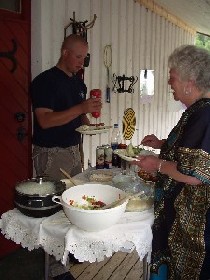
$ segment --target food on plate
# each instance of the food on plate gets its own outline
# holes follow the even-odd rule
[[[138,176],[145,181],[157,182],[155,181],[157,180],[156,176],[141,169],[138,173]]]
[[[82,198],[84,200],[84,204],[80,204],[74,201],[75,200],[70,200],[69,203],[71,206],[80,208],[81,209],[90,210],[94,210],[99,209],[107,204],[105,204],[105,203],[100,200],[95,200],[97,199],[93,196],[89,196],[83,195]]]
[[[126,155],[130,157],[134,157],[135,155],[133,147],[133,146],[131,143],[127,146],[126,151]]]
[[[134,146],[130,143],[126,148],[125,153],[126,156],[131,157],[135,157],[139,155],[150,155],[159,156],[153,151],[145,149],[141,146],[140,145],[138,146]]]
[[[104,123],[99,123],[97,124],[89,124],[89,126],[99,127],[103,127],[104,125]]]
[[[95,130],[102,129],[106,128],[104,124],[105,123],[98,123],[100,124],[95,124],[83,125],[78,128],[78,129],[82,131]]]
[[[125,155],[130,157],[134,157],[140,154],[141,151],[144,150],[142,147],[138,146],[134,146],[130,143],[126,148],[126,152]]]

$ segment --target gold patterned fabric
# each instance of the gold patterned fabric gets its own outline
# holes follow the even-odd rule
[[[166,263],[169,268],[169,279],[174,280],[195,280],[199,279],[202,268],[207,252],[206,248],[210,248],[209,240],[204,233],[207,223],[207,218],[210,222],[210,123],[210,99],[201,99],[195,103],[184,112],[179,122],[169,135],[168,138],[161,149],[160,158],[177,162],[177,169],[183,174],[195,177],[202,181],[202,184],[196,186],[178,182],[167,176],[159,173],[155,191],[155,219],[153,229],[153,245],[151,271],[157,273],[160,265]],[[209,265],[209,278],[204,279],[210,279],[210,262]]]

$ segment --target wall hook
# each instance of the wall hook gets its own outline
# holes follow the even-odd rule
[[[93,27],[95,23],[97,17],[95,13],[92,21],[88,24],[88,20],[82,21],[76,21],[75,18],[75,12],[73,12],[73,18],[74,19],[70,18],[70,22],[69,24],[65,26],[64,31],[64,38],[68,36],[67,32],[69,27],[72,26],[72,32],[73,34],[77,34],[83,36],[86,40],[87,42],[87,30]]]

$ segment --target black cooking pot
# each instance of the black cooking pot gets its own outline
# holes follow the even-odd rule
[[[50,216],[51,215],[62,209],[62,206],[52,201],[52,197],[55,195],[61,195],[66,188],[66,184],[61,181],[53,181],[46,177],[38,177],[23,181],[17,184],[15,188],[15,204],[18,209],[24,214],[28,216],[37,218]]]

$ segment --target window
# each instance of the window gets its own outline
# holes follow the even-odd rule
[[[17,13],[21,13],[21,0],[0,0],[0,9],[5,10],[11,12]]]
[[[196,40],[196,41],[195,45],[206,49],[210,51],[210,36],[200,33],[197,33]]]

